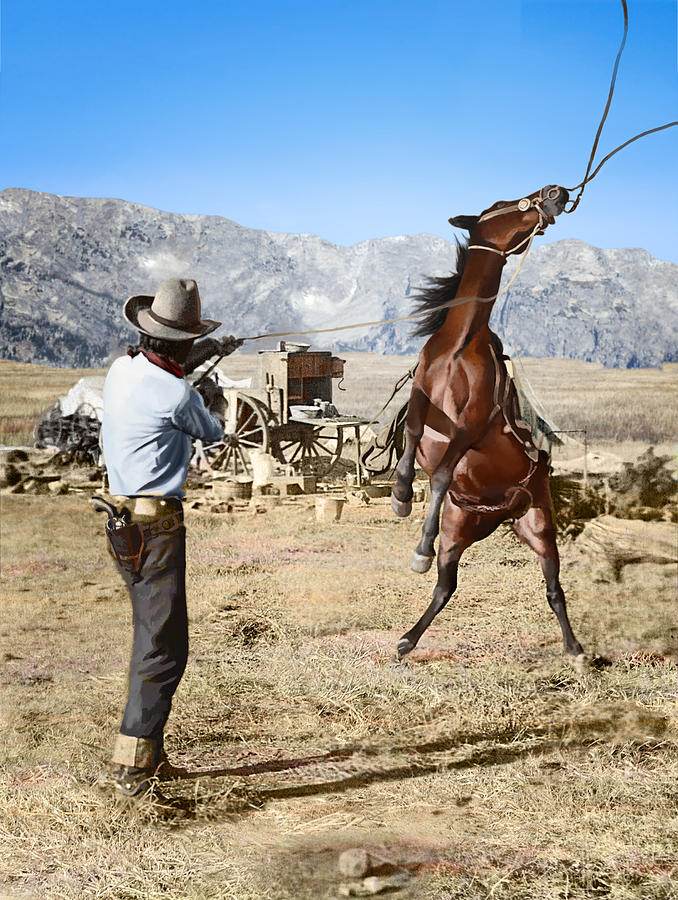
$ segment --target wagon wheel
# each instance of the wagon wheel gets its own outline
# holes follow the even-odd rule
[[[227,397],[224,440],[203,448],[206,460],[212,471],[225,472],[233,476],[252,475],[252,468],[248,451],[259,449],[267,452],[270,446],[269,422],[271,417],[270,412],[262,402],[248,395],[238,393]]]
[[[304,474],[310,474],[322,477],[330,472],[340,458],[343,445],[343,430],[334,426],[315,426],[303,424],[293,435],[279,438],[276,443],[276,454],[281,461],[293,465],[296,470]]]

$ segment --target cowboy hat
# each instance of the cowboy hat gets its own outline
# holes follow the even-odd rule
[[[213,331],[223,323],[201,318],[201,309],[200,298],[196,281],[189,279],[167,279],[161,283],[154,297],[144,295],[132,296],[123,304],[123,316],[138,331],[153,337],[178,341],[201,337]]]

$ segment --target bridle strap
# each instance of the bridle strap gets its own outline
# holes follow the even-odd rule
[[[518,202],[502,208],[484,213],[479,217],[478,222],[479,223],[492,218],[516,211],[526,211],[534,205],[534,201],[528,201],[529,205],[522,207],[519,204],[523,202],[522,200]],[[524,198],[525,201],[528,198]]]
[[[503,251],[494,246],[477,244],[469,245],[468,250],[481,250],[492,252],[505,258],[515,253],[534,238],[538,231],[542,229],[547,224],[545,220],[546,216],[541,205],[547,199],[556,199],[549,197],[543,197],[544,187],[539,191],[539,196],[532,199],[524,198],[517,202],[497,210],[485,213],[479,217],[478,224],[488,219],[518,211],[525,212],[532,208],[536,209],[538,216],[538,221],[529,235],[514,247]],[[549,190],[559,190],[554,187]]]
[[[495,253],[505,258],[507,254],[503,251],[491,246],[477,245],[469,245],[467,250],[484,250]]]
[[[531,233],[518,244],[514,247],[503,251],[497,248],[491,246],[477,245],[469,245],[468,250],[483,250],[495,253],[505,258],[516,253],[522,246],[532,241],[532,240],[541,228],[543,223],[540,216],[540,220],[535,226]]]
[[[540,189],[538,196],[530,200],[527,196],[516,202],[502,208],[484,213],[479,218],[477,224],[492,218],[518,211],[525,212],[533,208],[537,211],[538,221],[531,233],[514,247],[503,251],[496,247],[481,244],[469,245],[468,250],[483,250],[498,254],[504,258],[515,253],[522,247],[533,239],[537,232],[547,226],[546,217],[542,205],[547,199],[555,200],[560,192],[560,188],[549,186],[548,195],[544,196],[544,188]],[[551,191],[556,191],[556,196],[551,196]]]

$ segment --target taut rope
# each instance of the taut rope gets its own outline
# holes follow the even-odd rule
[[[278,338],[282,337],[329,333],[333,332],[413,320],[433,313],[443,309],[450,309],[468,302],[478,302],[487,303],[492,302],[507,291],[517,276],[528,254],[535,236],[540,227],[539,223],[529,236],[514,249],[518,249],[524,242],[529,243],[515,272],[507,284],[496,294],[486,298],[482,297],[457,297],[438,306],[406,316],[374,321],[363,322],[327,328],[275,333],[268,333],[242,338],[241,341],[253,341],[268,338]],[[479,246],[468,249],[475,249],[488,250],[493,248]]]
[[[571,205],[565,212],[569,214],[576,210],[587,184],[594,179],[604,164],[615,154],[640,138],[678,125],[678,120],[639,133],[622,144],[606,155],[591,173],[600,138],[610,107],[615,88],[619,65],[628,34],[628,15],[627,0],[621,0],[624,18],[624,28],[622,40],[616,57],[606,104],[594,140],[584,177],[580,183],[567,189],[569,193],[579,189],[578,195],[570,201]],[[528,244],[518,268],[506,286],[495,295],[487,298],[473,297],[456,298],[437,307],[405,316],[320,329],[260,334],[243,338],[243,342],[272,338],[330,333],[334,332],[414,320],[445,308],[449,309],[470,301],[491,302],[506,292],[518,274],[530,250],[534,237],[542,222],[511,252],[515,252],[524,243]],[[479,245],[473,245],[468,249],[479,249],[504,255],[503,251]],[[505,213],[505,208],[495,214]]]

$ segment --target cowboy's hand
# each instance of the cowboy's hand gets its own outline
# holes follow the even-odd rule
[[[244,341],[232,335],[222,337],[218,340],[219,346],[219,353],[224,356],[230,355],[237,349],[243,345]]]

